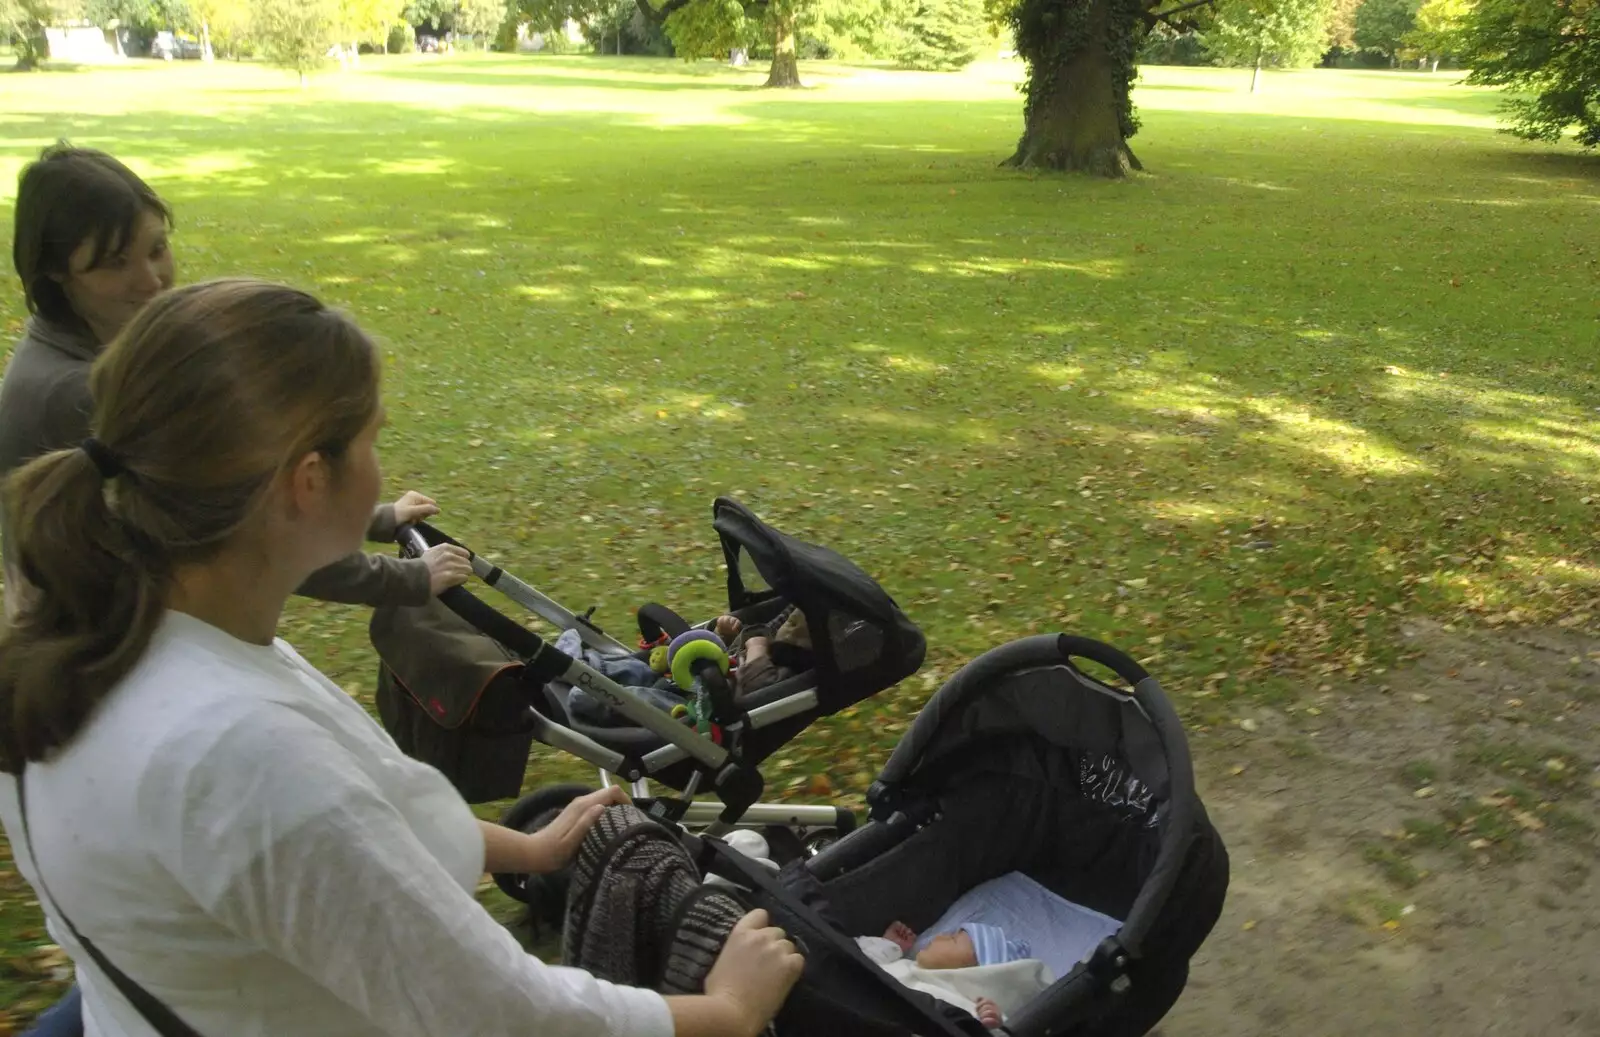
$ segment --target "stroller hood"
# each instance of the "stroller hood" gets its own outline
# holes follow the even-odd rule
[[[785,598],[804,612],[815,650],[819,712],[828,715],[870,696],[916,672],[925,657],[925,637],[876,581],[838,552],[794,538],[765,524],[743,505],[725,496],[714,501],[712,523],[720,538],[726,562],[730,610],[736,612],[775,597]],[[745,585],[751,566],[769,590],[752,590]]]

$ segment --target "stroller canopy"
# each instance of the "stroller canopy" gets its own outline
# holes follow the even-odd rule
[[[925,657],[925,637],[874,579],[836,551],[797,539],[768,526],[741,503],[722,496],[713,504],[713,526],[720,538],[726,562],[730,611],[738,613],[779,597],[799,607],[806,616],[816,657],[816,685],[819,714],[831,714],[880,691],[916,672]],[[745,583],[751,567],[767,586],[765,590],[751,590]]]

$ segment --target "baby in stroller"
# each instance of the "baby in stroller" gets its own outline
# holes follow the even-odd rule
[[[709,632],[730,657],[732,686],[737,700],[810,668],[813,663],[812,643],[804,612],[790,605],[766,624],[746,624],[733,615],[723,614],[711,622]],[[566,654],[582,657],[601,672],[665,711],[688,706],[688,689],[681,687],[670,672],[669,640],[664,634],[655,645],[641,645],[641,650],[650,649],[646,659],[630,656],[608,657],[592,650],[585,653],[579,631],[569,629],[554,644]],[[567,707],[575,718],[597,727],[627,722],[580,687],[574,686],[567,694]]]
[[[994,996],[1009,1000],[1031,998],[1048,988],[1054,977],[1043,963],[1030,959],[1031,951],[1026,941],[1009,940],[1001,927],[971,921],[955,929],[932,936],[920,952],[915,952],[919,934],[898,920],[880,937],[862,936],[855,940],[866,956],[909,985],[969,1011],[990,1030],[1000,1028],[1005,1015]],[[915,982],[907,962],[924,971],[963,972],[1019,963],[1019,967],[1001,972],[969,973],[958,982],[954,977],[924,977],[922,982]]]

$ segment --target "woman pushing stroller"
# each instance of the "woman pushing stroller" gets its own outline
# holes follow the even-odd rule
[[[6,495],[16,561],[32,586],[13,624],[0,634],[0,808],[20,866],[81,973],[89,1032],[125,1034],[348,1034],[753,1035],[767,1025],[803,966],[792,944],[758,912],[737,924],[697,994],[669,997],[538,963],[472,897],[483,870],[541,871],[564,867],[615,791],[585,796],[536,836],[481,823],[438,771],[405,758],[355,702],[273,635],[286,599],[312,573],[357,549],[380,485],[374,444],[383,420],[375,347],[351,320],[293,289],[249,281],[219,281],[166,292],[139,312],[93,366],[91,438],[33,461],[11,478]]]

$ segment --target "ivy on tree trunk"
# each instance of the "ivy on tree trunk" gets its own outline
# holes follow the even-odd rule
[[[1130,96],[1138,46],[1148,29],[1159,21],[1185,28],[1172,17],[1208,4],[1213,0],[1192,0],[1161,10],[1159,0],[1017,0],[1006,14],[1028,73],[1025,85],[1024,130],[1015,152],[1004,164],[1015,168],[1083,172],[1117,179],[1143,167],[1126,143],[1139,129]]]

